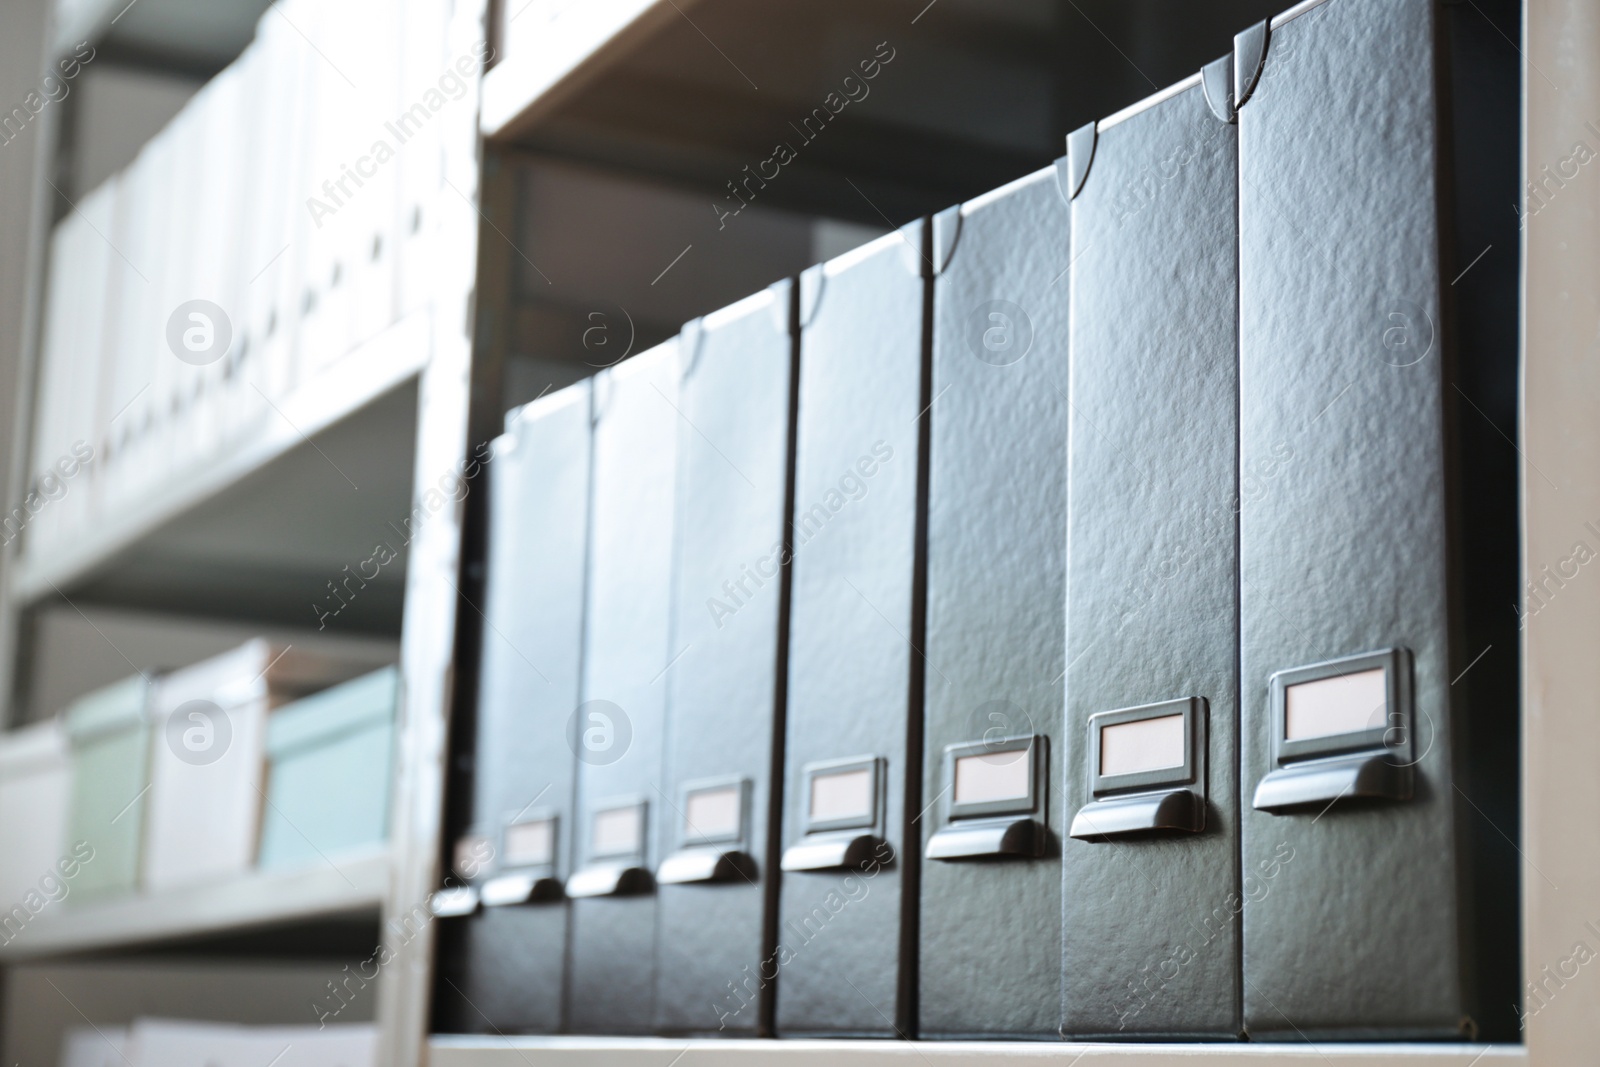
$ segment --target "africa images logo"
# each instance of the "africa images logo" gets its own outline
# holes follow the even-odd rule
[[[168,718],[164,733],[166,744],[177,759],[192,766],[205,766],[217,762],[227,751],[232,741],[232,729],[229,717],[217,704],[207,700],[191,700],[180,705]]]

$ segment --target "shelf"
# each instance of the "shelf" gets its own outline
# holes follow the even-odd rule
[[[178,940],[231,933],[339,916],[367,916],[375,921],[390,879],[390,853],[382,849],[332,859],[329,864],[284,873],[258,873],[230,882],[207,884],[156,895],[142,895],[78,904],[69,897],[61,903],[52,903],[0,950],[0,961],[11,962],[158,945]]]
[[[484,136],[511,136],[602,73],[616,60],[649,37],[669,19],[680,17],[670,0],[589,0],[583,3],[537,0],[532,3],[514,5],[507,26],[502,27],[502,37],[527,44],[513,58],[494,67],[484,76],[479,121]],[[679,7],[691,8],[694,0],[681,0]]]
[[[311,606],[329,597],[325,584],[367,559],[380,537],[395,542],[410,512],[417,409],[414,381],[429,357],[431,323],[424,313],[398,323],[352,352],[261,415],[260,431],[214,461],[170,482],[138,506],[87,530],[83,538],[50,547],[48,556],[23,555],[12,581],[13,597],[30,605],[59,594],[75,601],[307,627],[318,621]],[[338,618],[342,629],[397,633],[405,564],[387,565]]]
[[[1292,1067],[1333,1064],[1360,1064],[1364,1067],[1505,1067],[1529,1062],[1523,1046],[1319,1043],[1315,1045],[1223,1044],[1108,1044],[936,1042],[902,1042],[847,1040],[711,1040],[478,1037],[434,1037],[430,1042],[429,1067],[527,1067],[533,1052],[541,1067],[663,1067],[670,1062],[681,1067],[790,1067],[825,1063],[830,1067],[878,1067],[921,1064],[984,1065],[1033,1061],[1085,1067],[1184,1067],[1201,1062],[1223,1063],[1241,1060]]]
[[[983,193],[1052,162],[1064,152],[1064,134],[1185,78],[1230,49],[1234,33],[1282,10],[1286,0],[1212,0],[1206,4],[1174,5],[1166,0],[1021,0],[1005,5],[907,4],[899,0],[782,0],[755,8],[745,0],[609,0],[603,3],[507,0],[501,60],[485,76],[480,129],[496,148],[597,165],[682,186],[699,196],[710,242],[723,232],[714,211],[737,209],[743,201],[888,228]]]
[[[208,78],[238,55],[253,37],[257,21],[268,6],[268,0],[110,0],[57,0],[53,44],[56,55],[69,55],[80,42],[87,42],[96,49],[95,59],[109,58],[113,62],[182,72]]]

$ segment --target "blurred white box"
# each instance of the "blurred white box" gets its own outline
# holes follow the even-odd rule
[[[130,1028],[124,1067],[267,1067],[373,1067],[377,1032],[373,1026],[364,1024],[330,1025],[321,1029],[314,1026],[236,1026],[139,1018]]]
[[[61,881],[57,865],[64,856],[68,800],[71,780],[66,735],[59,722],[53,719],[0,736],[0,918],[18,904],[27,907],[29,892],[47,900],[40,880],[49,876],[54,884]],[[4,940],[10,929],[0,929],[0,940]]]
[[[399,20],[402,31],[399,95],[390,132],[397,146],[398,187],[396,193],[396,315],[402,318],[425,308],[431,295],[436,266],[429,254],[437,199],[443,188],[443,148],[438,122],[424,120],[427,93],[438,85],[451,61],[446,52],[448,10],[440,0],[403,0],[405,16]],[[468,69],[476,67],[479,61],[474,55]]]
[[[400,161],[396,158],[393,137],[385,125],[394,121],[404,54],[401,19],[395,17],[393,0],[358,0],[350,7],[363,45],[352,56],[358,67],[354,77],[360,89],[345,122],[346,161],[360,185],[351,203],[355,215],[343,235],[344,248],[340,260],[349,266],[352,289],[346,352],[376,336],[394,322],[396,299],[396,227]]]
[[[127,1029],[104,1027],[98,1029],[85,1027],[72,1030],[64,1037],[58,1067],[127,1067],[125,1056],[128,1040]]]
[[[162,677],[151,699],[151,787],[148,804],[143,872],[144,886],[153,891],[242,875],[254,865],[264,796],[267,717],[273,707],[364,673],[369,664],[258,639],[229,652]]]
[[[45,315],[39,387],[30,464],[32,477],[30,503],[17,502],[30,517],[9,515],[6,536],[11,539],[19,522],[27,531],[25,545],[29,554],[36,557],[59,549],[63,540],[84,536],[88,509],[88,479],[77,480],[79,462],[74,456],[74,441],[90,444],[99,437],[95,428],[96,379],[102,345],[106,296],[111,283],[113,251],[104,235],[111,232],[115,212],[117,183],[114,179],[83,197],[76,208],[57,225],[50,244],[49,301]]]
[[[256,43],[262,53],[258,106],[261,114],[254,124],[262,133],[256,165],[262,183],[251,213],[247,282],[249,353],[245,356],[246,401],[259,406],[262,418],[279,418],[266,407],[288,395],[296,382],[294,361],[305,292],[303,272],[307,257],[305,231],[307,189],[305,181],[312,138],[305,133],[313,117],[311,64],[323,62],[296,27],[275,6],[267,10],[257,25]]]

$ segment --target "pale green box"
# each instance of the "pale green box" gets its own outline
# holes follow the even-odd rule
[[[379,846],[387,840],[396,707],[400,688],[397,669],[389,667],[283,706],[272,713],[267,727],[268,783],[258,862],[261,869],[282,869],[324,862],[338,863],[338,854]]]
[[[135,676],[77,699],[64,713],[72,752],[73,776],[69,821],[69,843],[88,842],[95,852],[74,881],[73,901],[132,891],[138,883],[146,794],[149,784],[149,722],[146,708],[149,685],[143,677]]]

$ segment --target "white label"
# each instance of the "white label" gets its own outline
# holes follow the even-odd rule
[[[1180,713],[1104,726],[1100,731],[1100,774],[1104,776],[1131,774],[1160,769],[1182,767],[1185,761],[1186,745],[1185,717]]]
[[[551,864],[553,860],[554,846],[554,819],[542,818],[510,825],[505,830],[502,866],[510,868]]]
[[[642,823],[644,810],[642,804],[596,811],[593,817],[591,831],[591,852],[596,856],[619,855],[631,855],[640,852],[643,833]]]
[[[1303,740],[1387,728],[1387,688],[1384,668],[1382,667],[1288,686],[1285,695],[1285,740]]]
[[[872,774],[869,769],[862,768],[841,772],[816,774],[811,779],[809,803],[809,816],[814,821],[829,821],[845,819],[867,819],[873,816]]]
[[[953,798],[956,804],[967,804],[1027,798],[1030,794],[1032,762],[1030,748],[978,754],[955,759]]]
[[[741,827],[741,790],[735,785],[703,790],[690,793],[687,799],[685,816],[688,835],[692,840],[696,836],[711,839],[733,838],[739,835]]]

